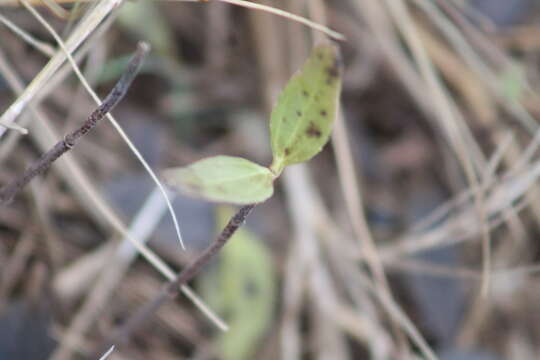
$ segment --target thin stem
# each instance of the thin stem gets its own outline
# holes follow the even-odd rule
[[[59,141],[49,150],[31,165],[18,177],[11,182],[0,188],[0,204],[5,204],[11,202],[15,195],[23,189],[32,179],[46,171],[59,157],[73,148],[81,137],[85,135],[97,125],[124,97],[137,74],[142,64],[143,60],[150,47],[144,42],[140,42],[135,53],[130,61],[126,70],[122,76],[101,104],[93,111],[82,125]]]
[[[134,331],[152,315],[164,304],[168,301],[173,299],[179,295],[181,287],[185,285],[197,275],[223,247],[233,235],[244,223],[248,215],[255,206],[255,204],[250,204],[241,207],[235,215],[230,219],[228,223],[213,243],[206,248],[198,257],[187,266],[170,282],[169,282],[155,298],[139,309],[137,313],[131,317],[113,337],[112,343],[117,344],[127,342]],[[107,344],[107,349],[112,344]]]

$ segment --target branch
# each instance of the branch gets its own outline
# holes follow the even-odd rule
[[[97,125],[124,97],[137,74],[142,64],[143,59],[150,48],[145,42],[139,42],[135,53],[130,61],[126,70],[114,87],[100,105],[90,115],[80,127],[67,135],[31,165],[18,177],[11,182],[0,188],[0,205],[9,203],[32,179],[46,171],[59,157],[73,148],[79,140]]]
[[[255,204],[250,204],[241,207],[235,215],[230,219],[228,223],[213,243],[205,249],[203,253],[182,270],[171,282],[164,286],[162,290],[155,298],[139,309],[137,313],[130,318],[116,333],[111,342],[105,345],[106,348],[110,348],[111,344],[127,343],[132,333],[143,323],[147,320],[164,304],[168,301],[177,297],[181,291],[181,287],[185,285],[197,275],[223,247],[233,235],[244,223],[248,215],[255,206]]]

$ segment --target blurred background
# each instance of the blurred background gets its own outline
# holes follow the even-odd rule
[[[138,41],[147,40],[153,48],[130,91],[112,115],[157,177],[163,169],[220,154],[239,156],[267,165],[271,162],[268,116],[280,90],[305,60],[314,44],[329,36],[339,39],[345,66],[340,114],[330,143],[313,161],[287,169],[271,199],[255,208],[246,225],[211,265],[186,288],[183,295],[165,305],[107,358],[111,359],[424,359],[465,360],[536,359],[540,350],[540,288],[538,281],[540,205],[538,147],[540,143],[540,2],[536,0],[287,0],[240,1],[0,0],[0,111],[3,119],[28,129],[28,135],[2,127],[0,142],[0,185],[8,182],[65,134],[78,126],[96,106],[91,90],[103,98],[123,71]],[[104,122],[7,206],[0,207],[0,359],[99,359],[113,335],[140,307],[155,297],[170,278],[208,245],[233,213],[233,209],[170,193],[187,250],[182,252],[166,204],[148,172],[110,122]],[[130,244],[130,237],[145,243],[157,257],[151,263]],[[290,17],[296,14],[326,28],[317,30]],[[72,53],[72,62],[66,60],[66,49]]]

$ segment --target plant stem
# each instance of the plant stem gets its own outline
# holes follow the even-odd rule
[[[179,273],[171,282],[167,284],[155,298],[139,309],[137,313],[130,318],[122,327],[113,338],[112,343],[117,344],[127,342],[134,331],[166,302],[173,299],[179,295],[182,286],[194,278],[212,259],[223,247],[238,229],[244,224],[247,217],[251,211],[255,207],[254,203],[241,207],[235,215],[230,219],[228,223],[213,243],[206,248],[202,253]],[[108,349],[111,344],[105,345]]]
[[[21,191],[32,179],[46,171],[59,157],[73,148],[79,140],[97,125],[124,97],[137,74],[142,64],[143,60],[150,47],[144,42],[140,42],[137,46],[136,52],[131,59],[126,70],[122,76],[100,105],[94,110],[80,127],[67,135],[31,165],[19,176],[11,182],[0,188],[0,205],[11,202],[17,193]]]

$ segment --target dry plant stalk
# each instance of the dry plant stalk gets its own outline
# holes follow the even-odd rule
[[[131,84],[135,78],[142,64],[144,58],[149,49],[148,43],[140,42],[134,55],[130,61],[127,69],[111,91],[104,100],[100,106],[95,109],[81,126],[67,135],[25,170],[25,172],[9,183],[0,188],[0,204],[5,204],[11,202],[16,195],[34,178],[43,173],[61,156],[72,149],[80,139],[95,127],[122,99],[126,94]]]
[[[180,272],[177,275],[172,281],[165,285],[162,291],[151,301],[145,305],[135,314],[113,335],[112,340],[103,347],[99,348],[101,353],[104,348],[109,348],[114,345],[128,342],[131,335],[140,325],[144,323],[163,305],[168,301],[174,299],[180,294],[181,288],[196,276],[219,252],[226,244],[240,227],[244,224],[247,217],[255,206],[255,204],[249,204],[241,207],[235,215],[230,219],[228,223],[213,243],[206,248],[202,253]]]

